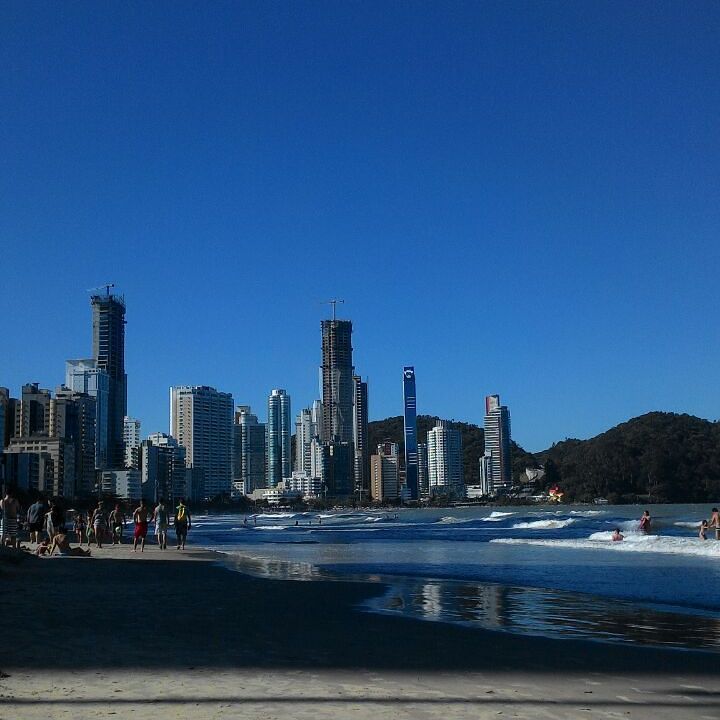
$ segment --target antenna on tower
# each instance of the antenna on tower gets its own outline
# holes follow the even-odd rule
[[[110,296],[110,289],[115,287],[114,283],[104,283],[106,284],[93,288],[87,289],[87,292],[93,292],[105,289],[105,296],[108,297]]]
[[[344,304],[345,301],[342,299],[336,299],[334,298],[327,301],[322,302],[321,304],[328,304],[332,306],[333,312],[333,321],[336,321],[336,304]]]

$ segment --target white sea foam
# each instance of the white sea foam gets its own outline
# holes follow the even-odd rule
[[[257,530],[271,531],[274,530],[286,530],[289,526],[277,525],[267,525],[263,526],[257,525],[259,526],[252,526],[252,529]]]
[[[700,525],[702,521],[679,521],[672,524],[676,525],[675,526],[697,530],[699,530]]]
[[[476,518],[459,518],[452,516],[444,516],[437,522],[444,524],[455,524],[471,522]]]
[[[527,539],[513,538],[493,539],[491,543],[536,545],[558,548],[604,550],[623,552],[670,554],[677,555],[686,555],[715,558],[720,559],[720,543],[713,541],[703,541],[696,538],[649,535],[639,533],[626,535],[624,541],[612,542],[610,532],[598,532],[585,539]]]
[[[573,510],[568,514],[581,517],[591,517],[601,515],[606,513],[606,511],[598,510],[585,510],[581,511]]]
[[[512,526],[513,529],[558,529],[566,527],[576,522],[575,518],[568,518],[570,519],[558,520],[541,520],[517,523]]]
[[[499,522],[516,513],[512,512],[493,511],[490,515],[480,519],[484,522]]]

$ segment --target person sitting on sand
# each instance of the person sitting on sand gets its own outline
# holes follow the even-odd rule
[[[651,519],[649,511],[645,510],[640,520],[639,527],[641,531],[646,533],[650,532],[651,526]]]
[[[57,549],[59,555],[64,556],[72,556],[85,557],[90,556],[90,550],[84,550],[80,547],[72,548],[65,533],[57,533],[52,542],[48,553],[51,557]]]
[[[44,538],[37,546],[35,552],[36,555],[40,556],[44,555],[48,553],[50,548],[50,541]]]
[[[716,533],[716,539],[720,541],[720,513],[717,507],[712,507],[712,513],[709,524],[709,528],[714,528]]]
[[[177,544],[177,549],[185,549],[187,534],[191,526],[191,518],[189,510],[185,504],[184,498],[181,498],[175,512],[175,528]]]
[[[617,542],[615,541],[620,541],[624,540],[624,536],[621,532],[619,528],[615,528],[612,534],[612,541]]]
[[[701,523],[699,530],[699,538],[703,540],[707,540],[708,521],[704,519]]]
[[[137,549],[139,539],[141,543],[141,552],[144,552],[144,548],[148,527],[148,522],[149,512],[144,499],[140,501],[140,506],[135,511],[133,515],[133,519],[135,523],[133,547],[135,552]]]

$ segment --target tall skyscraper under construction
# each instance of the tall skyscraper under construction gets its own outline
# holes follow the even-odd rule
[[[323,417],[321,438],[323,442],[331,442],[335,441],[353,443],[353,377],[354,373],[351,342],[352,328],[352,321],[334,319],[321,321],[322,337],[322,367],[321,365]]]

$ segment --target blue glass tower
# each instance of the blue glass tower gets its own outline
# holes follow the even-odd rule
[[[411,500],[418,500],[418,459],[417,436],[416,403],[416,388],[414,367],[404,367],[403,374],[404,418],[406,485]]]

